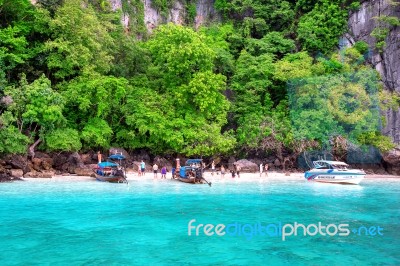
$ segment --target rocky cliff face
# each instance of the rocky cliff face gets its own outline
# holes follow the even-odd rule
[[[385,40],[386,45],[381,53],[375,48],[376,39],[370,35],[374,28],[378,26],[378,22],[376,18],[382,16],[391,16],[400,18],[400,4],[395,5],[392,0],[370,0],[362,3],[360,9],[350,15],[348,23],[349,31],[347,37],[350,43],[357,41],[362,40],[368,43],[371,50],[369,58],[370,62],[380,74],[383,82],[386,89],[400,94],[400,27],[390,27],[390,31]],[[400,144],[400,109],[395,110],[389,110],[384,113],[387,122],[382,130],[383,134],[391,137],[395,143]]]
[[[144,10],[144,22],[148,31],[150,32],[156,27],[161,24],[171,22],[175,24],[182,25],[184,22],[187,15],[186,13],[186,9],[183,3],[179,0],[175,1],[173,7],[169,11],[166,17],[157,10],[153,8],[152,4],[152,0],[143,0]],[[196,5],[196,16],[194,21],[194,25],[197,29],[201,25],[207,22],[212,20],[219,19],[219,15],[216,12],[214,8],[214,0],[197,0]],[[122,9],[122,0],[109,0],[113,10]],[[126,27],[128,27],[130,18],[128,14],[123,14],[121,18],[122,24]]]
[[[186,11],[183,5],[178,1],[175,2],[173,8],[169,10],[168,17],[164,18],[160,13],[152,7],[152,1],[150,0],[144,0],[144,18],[147,29],[150,32],[156,27],[161,24],[169,22],[171,22],[175,24],[182,25],[184,21]]]
[[[210,21],[219,20],[220,20],[220,15],[218,14],[214,8],[214,4],[215,0],[197,0],[196,6],[196,10],[195,27],[197,28],[202,25]]]

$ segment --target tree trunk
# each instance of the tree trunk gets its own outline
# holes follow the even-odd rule
[[[31,159],[33,159],[35,155],[35,147],[42,141],[40,138],[34,142],[29,148],[29,156],[30,154]]]

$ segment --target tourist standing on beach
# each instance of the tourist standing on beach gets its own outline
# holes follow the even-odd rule
[[[222,164],[220,171],[221,169],[221,175],[223,179],[225,175],[225,168]]]
[[[158,170],[158,165],[155,163],[154,162],[153,168],[154,178],[157,178]]]
[[[263,170],[263,164],[261,163],[259,167],[260,177],[262,176]]]
[[[269,166],[266,162],[265,167],[265,176],[268,176],[267,172],[269,167]]]
[[[171,174],[171,179],[174,179],[175,178],[175,174],[176,168],[172,167],[171,173],[172,175]]]
[[[98,163],[101,163],[102,161],[102,156],[99,150],[97,154],[98,159]]]
[[[142,175],[144,176],[145,174],[145,162],[142,160],[140,164],[141,174]]]
[[[236,173],[238,178],[240,178],[240,173],[241,167],[239,165],[235,165],[236,169]]]
[[[212,173],[210,174],[214,175],[215,169],[215,163],[213,159],[211,166]]]
[[[161,176],[162,174],[161,179],[165,178],[163,179],[167,179],[166,178],[167,169],[166,166],[163,166],[161,170]]]

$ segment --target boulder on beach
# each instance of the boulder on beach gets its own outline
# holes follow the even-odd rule
[[[68,168],[69,162],[68,164],[69,153],[63,152],[65,153],[60,153],[54,154],[52,158],[53,158],[53,165],[54,169],[58,170],[65,173]]]
[[[115,148],[110,148],[109,150],[109,154],[111,155],[116,154],[120,154],[124,156],[128,161],[131,157],[127,151],[125,149],[121,148],[117,148],[113,147]]]
[[[7,173],[0,173],[0,183],[5,182],[10,182],[18,180],[20,180],[18,181],[24,180],[19,177],[14,177]]]
[[[93,176],[94,174],[93,169],[97,167],[97,165],[96,164],[92,164],[90,165],[86,165],[83,167],[77,167],[74,172],[79,176]]]
[[[152,166],[155,162],[159,167],[160,170],[164,165],[165,167],[166,165],[167,169],[172,169],[173,165],[171,162],[172,161],[160,156],[156,156],[153,161]]]
[[[31,160],[32,164],[32,168],[36,171],[41,171],[41,166],[42,160],[39,158],[36,157]]]
[[[42,171],[37,174],[37,178],[52,178],[55,174],[55,172],[50,170],[46,171]]]
[[[27,178],[38,178],[39,176],[39,172],[36,171],[32,169],[32,170],[24,174],[24,177]]]
[[[240,159],[242,160],[237,161],[234,163],[233,164],[238,167],[239,166],[242,172],[255,172],[259,171],[259,166],[256,164],[250,161],[245,159]]]
[[[400,175],[400,146],[398,146],[392,150],[388,152],[383,155],[383,158],[387,165],[387,170],[390,174],[395,175]]]
[[[28,161],[28,160],[27,156],[19,155],[7,155],[4,160],[6,164],[11,166],[14,169],[22,169],[24,173],[31,171]]]
[[[69,156],[68,160],[70,164],[75,165],[78,167],[84,167],[84,164],[79,153],[75,152],[73,153]]]
[[[42,171],[38,171],[32,170],[32,171],[25,173],[24,176],[26,178],[52,178],[55,174],[55,172],[51,170]]]
[[[42,161],[41,165],[44,170],[48,170],[52,169],[53,161],[53,159],[51,158],[43,158]]]
[[[21,169],[11,169],[10,172],[11,177],[19,178],[23,177],[23,170]]]

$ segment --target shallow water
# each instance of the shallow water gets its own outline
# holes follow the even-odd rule
[[[285,265],[400,265],[400,181],[376,180],[363,180],[360,186],[310,183],[305,181],[256,181],[252,182],[214,181],[212,187],[205,185],[192,185],[169,180],[132,180],[129,185],[103,183],[90,180],[72,181],[48,180],[19,182],[0,184],[0,265],[131,265],[135,264],[158,265],[182,264],[187,265]],[[332,236],[318,234],[304,236],[302,228],[298,227],[298,235],[286,235],[284,242],[279,231],[288,223],[284,232],[288,233],[295,222],[307,226],[311,224],[326,226],[332,224],[330,232]],[[225,225],[225,235],[206,236],[199,224]],[[347,224],[350,233],[346,236],[332,235],[339,224]],[[268,230],[257,230],[257,224],[270,225]],[[189,237],[188,224],[193,218],[192,227]],[[196,237],[197,226],[200,233]],[[310,226],[310,235],[314,232]]]

